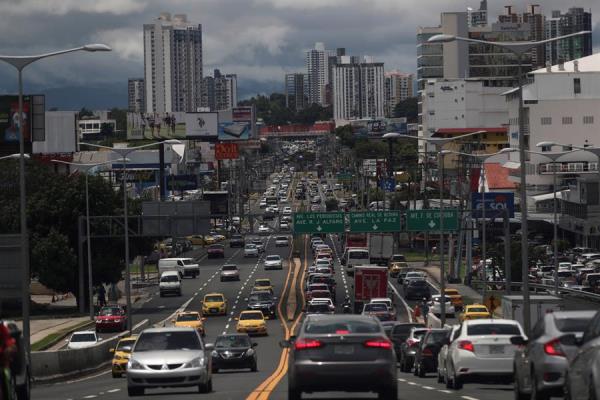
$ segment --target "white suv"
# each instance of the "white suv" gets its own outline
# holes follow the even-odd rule
[[[162,297],[168,293],[174,293],[178,296],[182,295],[181,281],[181,277],[177,271],[172,270],[161,273],[159,284],[160,297]]]
[[[446,375],[445,379],[447,388],[461,389],[464,381],[471,377],[492,377],[505,376],[509,378],[513,376],[513,360],[516,346],[511,343],[510,338],[516,336],[525,337],[525,333],[517,321],[504,319],[480,319],[464,321],[457,336],[449,346],[445,371]]]

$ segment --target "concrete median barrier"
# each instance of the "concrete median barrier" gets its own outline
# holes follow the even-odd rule
[[[121,337],[130,335],[128,332],[124,332],[102,341],[95,345],[88,348],[80,349],[67,349],[52,351],[40,351],[31,353],[32,376],[36,382],[42,382],[59,381],[100,369],[109,363],[113,356],[109,350],[115,347]],[[149,325],[149,321],[146,319],[133,328],[134,333],[144,329]]]

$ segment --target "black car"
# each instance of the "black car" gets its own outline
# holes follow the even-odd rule
[[[211,354],[212,362],[212,372],[216,373],[221,369],[237,369],[248,368],[253,372],[257,371],[257,355],[254,349],[258,343],[252,343],[248,335],[236,333],[218,336],[215,342],[214,349]]]
[[[429,372],[437,372],[437,367],[438,355],[442,347],[448,341],[449,329],[430,329],[421,340],[415,355],[414,368],[414,376],[424,377]]]
[[[407,299],[421,299],[425,298],[428,299],[431,297],[431,292],[429,284],[424,280],[413,279],[409,281],[404,290],[404,297]]]
[[[409,336],[411,328],[415,327],[424,329],[425,325],[421,323],[395,323],[393,327],[389,336],[393,343],[398,361],[400,360],[401,348],[402,345]]]
[[[247,300],[248,304],[247,305],[247,310],[258,310],[262,311],[263,315],[268,316],[272,319],[276,319],[276,310],[277,306],[276,303],[277,298],[269,291],[256,291],[251,293]]]
[[[231,236],[229,244],[231,249],[232,248],[235,247],[239,247],[243,248],[245,245],[245,241],[243,236],[238,234],[235,234]]]

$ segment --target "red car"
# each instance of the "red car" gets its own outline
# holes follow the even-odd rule
[[[223,258],[225,257],[224,246],[220,244],[213,244],[208,247],[207,252],[208,258],[215,258],[213,257]]]
[[[95,328],[96,332],[111,330],[123,331],[126,330],[127,324],[127,316],[123,307],[118,305],[111,305],[102,307],[95,320]]]

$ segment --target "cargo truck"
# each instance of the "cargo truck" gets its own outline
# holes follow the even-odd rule
[[[563,306],[562,301],[559,297],[548,295],[535,295],[531,294],[530,297],[530,326],[533,327],[546,313],[562,310]],[[517,321],[523,326],[524,325],[523,304],[523,295],[506,295],[502,297],[502,304],[503,318],[510,319]]]
[[[394,238],[392,233],[370,233],[368,236],[369,246],[369,250],[370,264],[387,265],[389,260],[392,255],[393,251]]]
[[[376,266],[372,265],[362,265],[354,267],[354,313],[362,313],[363,305],[369,303],[372,298],[383,298],[388,297],[388,272],[387,267]]]

